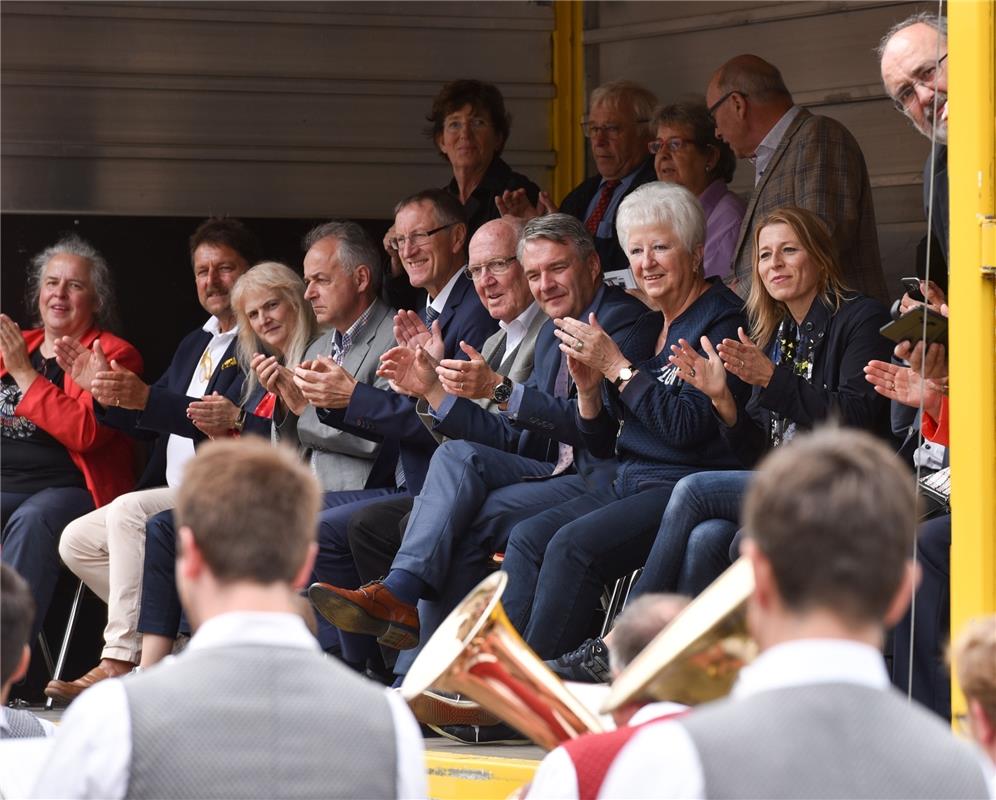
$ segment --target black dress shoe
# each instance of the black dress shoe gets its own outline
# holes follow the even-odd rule
[[[495,725],[482,726],[474,725],[458,725],[438,727],[433,725],[427,726],[441,735],[454,741],[469,744],[500,744],[523,745],[532,744],[529,739],[511,726],[503,723],[499,723]]]
[[[608,649],[601,637],[595,637],[587,640],[574,651],[567,653],[545,663],[554,673],[565,680],[587,683],[609,683],[611,678]]]

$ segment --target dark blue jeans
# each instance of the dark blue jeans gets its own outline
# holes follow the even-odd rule
[[[36,607],[29,643],[34,641],[40,631],[58,580],[61,562],[58,552],[58,542],[64,528],[69,522],[95,509],[92,497],[87,489],[69,487],[56,487],[33,493],[2,492],[0,555],[1,561],[16,570],[28,582]]]
[[[622,497],[616,486],[590,491],[516,525],[510,535],[502,568],[510,578],[502,601],[511,622],[521,631],[526,642],[544,659],[553,658],[576,647],[588,635],[604,586],[643,565],[674,485],[664,484]]]
[[[181,627],[182,609],[176,585],[175,561],[176,557],[176,534],[172,510],[167,510],[151,516],[146,523],[146,541],[143,572],[142,595],[138,628],[140,632],[175,638]],[[184,628],[190,628],[184,622]]]
[[[710,584],[730,563],[726,553],[737,528],[742,498],[752,473],[748,471],[705,471],[686,476],[677,483],[662,519],[642,574],[631,592],[631,597],[650,592],[677,592],[694,595]]]

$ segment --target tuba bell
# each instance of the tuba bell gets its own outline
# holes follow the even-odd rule
[[[500,598],[508,579],[504,572],[496,572],[486,578],[452,611],[424,647],[410,668],[401,687],[401,695],[409,702],[429,688],[459,693],[472,699],[547,750],[583,734],[602,731],[603,727],[597,717],[574,696],[521,638],[506,616]]]
[[[728,694],[741,668],[756,657],[758,647],[749,634],[746,623],[747,601],[754,589],[754,575],[751,563],[745,558],[740,558],[701,593],[663,630],[643,650],[616,679],[601,711],[607,713],[633,702],[650,699],[669,700],[695,706]]]

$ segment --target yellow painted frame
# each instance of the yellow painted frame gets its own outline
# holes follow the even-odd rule
[[[949,39],[948,77],[950,110],[948,164],[950,199],[950,258],[949,297],[952,314],[950,322],[950,423],[952,478],[951,633],[956,636],[969,618],[996,612],[996,275],[983,271],[984,261],[994,259],[991,224],[996,213],[996,57],[994,53],[996,6],[991,0],[951,0],[948,7]],[[952,709],[954,716],[965,712],[965,701],[953,678]]]
[[[579,127],[585,105],[584,57],[583,50],[583,3],[578,0],[557,0],[553,3],[554,17],[554,28],[552,36],[552,80],[555,92],[551,105],[551,146],[557,158],[552,177],[551,197],[558,204],[567,193],[583,180],[585,168],[585,142]]]
[[[429,797],[439,800],[505,800],[531,781],[540,761],[508,757],[496,757],[458,754],[447,751],[429,751],[425,754]]]

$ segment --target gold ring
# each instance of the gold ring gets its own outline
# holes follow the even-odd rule
[[[576,340],[572,348],[579,352],[583,350],[584,343],[580,340]]]
[[[694,367],[689,369],[689,376],[693,378],[696,376],[696,371]]]

